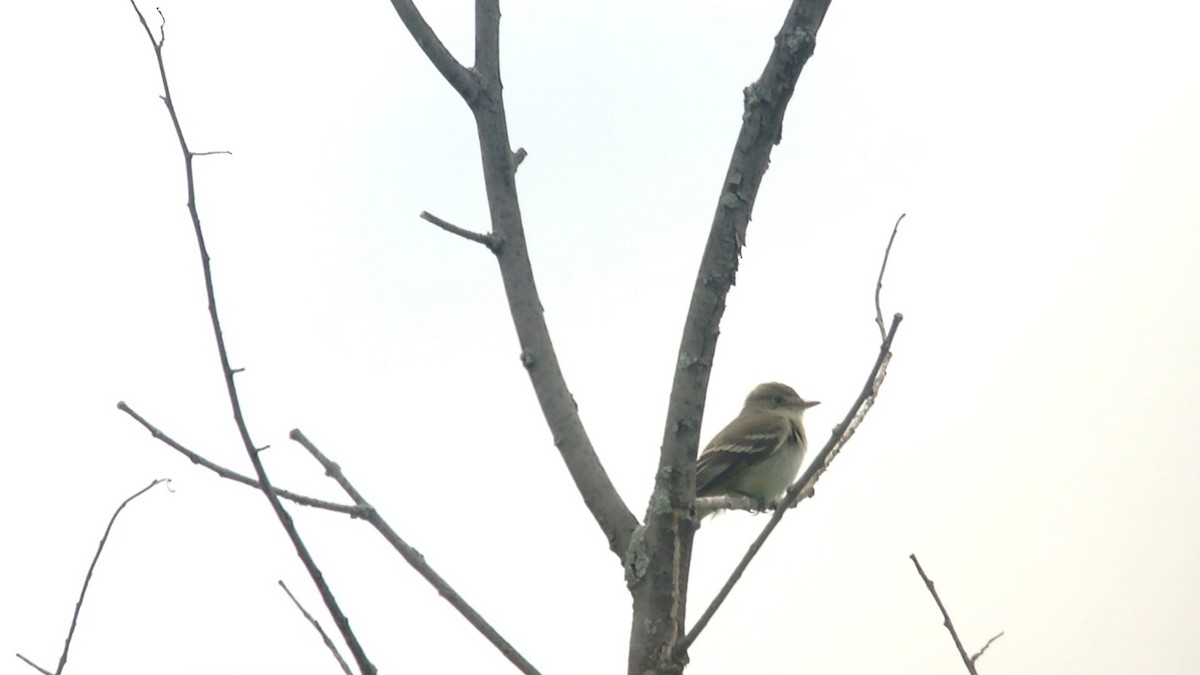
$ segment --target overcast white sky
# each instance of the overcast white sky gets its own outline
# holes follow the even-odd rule
[[[929,0],[908,2],[834,2],[796,94],[759,200],[723,328],[703,436],[725,424],[754,383],[778,379],[825,403],[809,414],[810,437],[821,443],[859,389],[876,351],[871,292],[890,225],[907,212],[884,287],[885,311],[906,314],[880,403],[809,501],[786,519],[692,652],[692,673],[964,673],[908,554],[919,554],[971,648],[1006,631],[980,663],[983,673],[1197,673],[1200,617],[1200,351],[1200,44],[1194,37],[1200,11],[1187,4],[1048,1],[1017,6]],[[419,53],[388,2],[163,1],[171,82],[193,149],[234,152],[199,161],[197,185],[224,321],[252,432],[279,484],[334,499],[339,493],[286,434],[298,426],[341,464],[375,507],[544,673],[623,673],[630,604],[618,563],[569,482],[529,389],[491,256],[416,219],[423,209],[475,230],[487,228],[476,141],[468,110]],[[315,612],[321,605],[261,496],[190,465],[114,408],[122,399],[176,438],[217,461],[248,471],[227,407],[206,312],[177,147],[163,106],[151,49],[127,2],[8,3],[0,13],[0,309],[0,418],[7,460],[0,476],[0,672],[29,672],[13,652],[53,667],[84,572],[113,507],[157,476],[174,482],[135,501],[116,526],[84,609],[68,673],[336,673],[336,666],[274,582],[284,579]],[[517,175],[537,279],[566,375],[603,461],[632,510],[641,515],[651,486],[682,318],[740,117],[743,87],[758,77],[787,2],[572,2],[505,2],[501,51],[512,139],[531,153]],[[509,665],[363,524],[297,508],[294,514],[380,672],[509,672]],[[694,557],[691,616],[697,616],[766,519],[731,513],[704,525]],[[423,2],[423,9],[454,53],[470,60],[471,2]]]

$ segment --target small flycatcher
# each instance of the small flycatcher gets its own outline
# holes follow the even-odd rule
[[[743,495],[757,499],[765,506],[780,497],[796,478],[807,448],[807,442],[802,422],[805,409],[818,405],[819,401],[804,401],[790,386],[772,382],[758,385],[748,396],[739,415],[715,436],[704,449],[697,461],[696,497]]]

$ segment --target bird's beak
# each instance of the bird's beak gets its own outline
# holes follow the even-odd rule
[[[820,401],[804,401],[801,409],[807,409],[815,406],[820,404]]]

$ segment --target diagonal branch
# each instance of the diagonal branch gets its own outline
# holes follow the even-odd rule
[[[121,512],[128,504],[160,483],[169,482],[169,479],[155,479],[149,484],[123,501],[114,512],[107,526],[88,570],[78,598],[67,637],[60,658],[56,673],[62,673],[66,662],[71,641],[77,626],[78,619],[87,590],[100,557],[114,525]]]
[[[38,665],[20,653],[16,653],[16,657],[39,672],[43,675],[57,675]]]
[[[989,646],[1003,635],[1003,631],[990,639],[986,643],[974,656],[968,656],[946,608],[936,590],[933,582],[925,573],[915,554],[910,554],[910,558],[914,564],[919,575],[935,602],[943,617],[943,624],[948,631],[961,658],[970,675],[978,675],[975,664]]]
[[[196,203],[193,163],[195,156],[189,149],[172,99],[162,54],[165,35],[162,25],[157,40],[135,1],[130,1],[153,47],[163,88],[162,99],[168,111],[184,159],[188,210],[199,250],[210,319],[229,400],[236,426],[248,456],[254,468],[261,491],[265,496],[317,589],[363,675],[374,675],[376,670],[359,643],[328,584],[300,536],[291,517],[283,507],[268,478],[257,448],[252,441],[242,410],[234,378],[235,370],[231,367],[217,309],[211,266]]]
[[[361,517],[374,526],[414,570],[424,578],[518,669],[527,675],[538,675],[539,671],[530,663],[509,643],[426,562],[422,554],[402,539],[346,478],[339,465],[330,460],[297,428],[290,432],[289,437],[301,445],[321,464],[325,471],[350,497],[362,513]]]
[[[475,99],[479,90],[479,84],[473,71],[459,63],[440,40],[411,0],[392,0],[393,7],[419,47],[452,87],[469,103]]]
[[[976,663],[979,659],[995,641],[1004,636],[1005,632],[1002,631],[992,637],[974,654],[970,658],[971,663]]]
[[[294,595],[282,580],[278,580],[278,584],[284,591],[302,615],[318,633],[326,647],[331,653],[341,668],[344,675],[352,675],[350,668],[327,633],[321,626],[318,620],[309,613]]]
[[[973,660],[967,655],[950,617],[945,607],[937,593],[933,583],[926,574],[915,555],[910,553],[910,558],[915,566],[919,575],[932,596],[942,615],[944,625],[950,634],[956,648],[968,671],[972,675],[977,675]]]
[[[155,479],[148,485],[124,500],[113,513],[101,539],[88,570],[76,604],[67,636],[60,657],[56,671],[52,674],[38,666],[22,655],[16,654],[19,658],[45,675],[58,675],[63,672],[84,600],[98,562],[117,519],[125,507],[131,502],[157,485],[165,482],[169,483],[169,479]]]
[[[886,374],[886,366],[891,357],[890,348],[902,318],[901,314],[896,314],[880,348],[879,354],[859,396],[841,423],[835,427],[829,440],[802,475],[784,495],[765,527],[749,548],[726,582],[700,618],[686,636],[678,648],[682,652],[692,644],[706,626],[784,515],[802,499],[812,495],[817,481],[827,468],[840,449],[853,434],[873,403]]]
[[[261,490],[261,485],[254,479],[220,465],[189,449],[176,441],[147,420],[122,401],[116,407],[132,417],[151,433],[153,437],[182,454],[194,463],[198,464],[224,478]],[[272,486],[272,491],[280,497],[298,504],[357,517],[363,515],[358,507],[317,499]]]
[[[431,223],[444,230],[463,238],[483,245],[494,253],[498,252],[500,247],[500,242],[491,233],[480,233],[462,228],[429,213],[423,211],[419,217],[424,220]]]

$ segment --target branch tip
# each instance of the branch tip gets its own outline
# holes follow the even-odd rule
[[[882,288],[882,283],[892,247],[898,231],[899,225],[906,215],[904,212],[898,218],[895,223],[887,245],[885,249],[885,254],[882,261],[878,277],[874,296],[876,313],[876,322],[881,334],[881,340],[886,338],[886,331],[881,306],[880,296]]]
[[[483,245],[494,253],[499,252],[499,246],[498,241],[494,235],[490,234],[479,233],[459,227],[424,210],[419,217],[424,220],[433,224],[446,231],[463,238]]]
[[[75,608],[59,661],[56,673],[63,673],[84,600],[98,562],[108,540],[117,519],[127,505],[160,483],[167,482],[168,479],[155,479],[146,486],[124,500],[113,513],[98,545],[92,561],[86,574]],[[30,665],[44,672],[42,669],[18,654],[20,658]]]
[[[24,662],[31,667],[38,671],[44,675],[56,675],[36,664],[26,657],[20,653],[16,653],[15,656]]]
[[[201,465],[219,476],[242,484],[261,491],[261,485],[257,480],[217,464],[184,446],[165,433],[128,406],[123,401],[117,406],[124,412],[135,420],[155,438],[183,455],[193,463]],[[354,506],[320,500],[295,493],[272,485],[271,490],[280,497],[298,504],[353,516],[356,511]]]
[[[975,654],[971,656],[971,662],[975,663],[993,643],[1005,634],[1005,632],[1001,631],[986,642]]]

